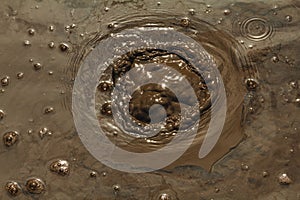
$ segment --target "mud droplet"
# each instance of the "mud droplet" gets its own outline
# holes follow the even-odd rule
[[[35,35],[35,29],[31,28],[29,29],[28,30],[28,34],[32,36]]]
[[[101,108],[101,112],[103,115],[107,115],[108,116],[112,115],[111,102],[107,102],[103,104]]]
[[[68,44],[66,43],[60,43],[59,47],[62,52],[68,51],[70,48]]]
[[[164,193],[159,196],[159,200],[171,200],[171,198],[169,194]]]
[[[54,48],[55,46],[55,44],[52,40],[51,43],[50,41],[48,45],[49,47],[50,48]]]
[[[8,86],[10,82],[10,77],[8,76],[6,76],[2,78],[1,81],[1,85],[4,86]]]
[[[274,56],[273,56],[271,60],[275,63],[279,62],[280,61],[278,56],[276,55]]]
[[[43,181],[41,179],[37,178],[31,178],[27,180],[25,185],[28,192],[34,194],[40,194],[45,191],[45,185]]]
[[[285,19],[287,22],[292,22],[292,16],[288,15],[287,16],[286,14]]]
[[[256,90],[258,86],[258,81],[252,78],[249,78],[245,80],[245,84],[247,89],[250,91]]]
[[[180,21],[180,24],[185,27],[188,27],[190,24],[190,19],[186,17],[184,19],[183,17]]]
[[[41,69],[42,68],[42,64],[38,62],[33,65],[33,66],[36,71]]]
[[[284,185],[288,185],[292,183],[292,181],[288,176],[286,173],[282,173],[284,174],[279,175],[278,180],[280,184]]]
[[[12,196],[16,196],[20,194],[22,189],[21,188],[19,184],[18,183],[14,181],[9,181],[11,182],[7,182],[5,186],[5,190]]]
[[[5,145],[5,146],[10,147],[14,145],[19,139],[19,133],[16,131],[8,131],[10,132],[6,132],[3,136],[3,141]]]
[[[49,75],[53,75],[53,71],[49,71],[48,73]]]
[[[30,46],[31,44],[32,43],[28,40],[24,40],[24,46]]]
[[[5,112],[4,111],[0,109],[0,120],[2,120],[5,116]]]
[[[226,9],[223,11],[224,15],[228,15],[232,12],[228,9]]]
[[[50,165],[50,170],[53,172],[58,174],[59,175],[64,176],[69,175],[70,171],[70,169],[69,162],[65,160],[57,160],[53,162]]]
[[[108,12],[109,10],[108,6],[107,8],[106,6],[104,9],[105,12]]]
[[[161,2],[157,2],[157,5],[160,6],[161,4]]]
[[[17,79],[22,79],[24,77],[24,73],[20,72],[18,72],[16,76],[17,76]]]

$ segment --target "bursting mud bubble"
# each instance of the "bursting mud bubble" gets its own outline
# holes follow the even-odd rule
[[[0,7],[1,20],[0,41],[2,45],[0,52],[0,134],[2,138],[0,148],[0,186],[0,199],[158,199],[293,199],[299,199],[300,162],[299,157],[300,105],[299,86],[300,82],[299,55],[299,1],[271,1],[267,2],[245,1],[177,1],[125,0],[91,1],[61,0],[49,1],[43,0],[9,1],[3,0]],[[126,154],[117,154],[119,150]]]

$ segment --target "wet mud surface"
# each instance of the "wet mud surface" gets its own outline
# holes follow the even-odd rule
[[[300,137],[300,111],[299,10],[300,5],[298,1],[271,1],[267,2],[247,1],[154,1],[108,0],[110,1],[44,0],[7,1],[3,0],[0,7],[0,43],[2,47],[0,51],[0,134],[1,138],[0,151],[0,199],[73,199],[100,200],[171,199],[187,200],[201,199],[206,200],[282,199],[295,200],[300,199]],[[175,163],[161,170],[139,174],[121,172],[107,167],[93,157],[81,142],[74,124],[72,110],[72,92],[74,81],[83,61],[90,52],[106,38],[128,28],[150,26],[170,27],[193,38],[212,56],[222,76],[226,92],[228,109],[224,129],[216,146],[205,159],[199,160],[197,155],[210,119],[210,106],[207,102],[211,94],[207,91],[201,75],[194,73],[193,66],[177,55],[172,55],[166,52],[136,52],[116,62],[99,80],[96,96],[97,115],[110,140],[124,149],[138,152],[155,150],[167,144],[172,138],[172,134],[161,134],[151,138],[150,142],[139,138],[128,144],[126,134],[112,131],[109,101],[110,97],[109,91],[119,77],[130,68],[152,62],[164,63],[178,70],[187,77],[196,91],[204,117],[194,143]],[[156,102],[164,103],[170,123],[166,125],[168,133],[176,132],[176,122],[180,109],[172,91],[164,90],[156,85],[146,85],[134,94],[130,109],[132,117],[144,125],[150,122],[148,108]],[[144,98],[150,100],[145,103],[141,103]]]

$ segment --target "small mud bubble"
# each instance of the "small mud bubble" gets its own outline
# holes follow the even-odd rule
[[[5,146],[10,147],[14,145],[19,139],[19,133],[16,131],[8,131],[10,132],[6,132],[3,136],[3,141]]]
[[[98,86],[98,89],[102,92],[110,91],[112,88],[112,83],[105,81],[101,82]]]
[[[271,60],[273,61],[271,62],[277,63],[281,60],[279,58],[276,54],[275,56],[273,56]]]
[[[9,181],[11,182],[7,182],[5,186],[5,190],[12,196],[16,196],[20,194],[22,189],[21,188],[19,184],[18,183],[14,181]]]
[[[294,103],[298,106],[300,106],[300,98],[296,98],[294,101]]]
[[[113,184],[113,189],[115,193],[118,193],[119,192],[121,188],[120,185],[116,184],[114,186]]]
[[[29,29],[28,30],[28,34],[32,36],[35,35],[35,31],[36,33],[35,29],[31,28]]]
[[[107,172],[102,172],[102,176],[105,177],[107,176]]]
[[[38,132],[41,139],[43,139],[46,135],[51,136],[52,134],[52,132],[47,128],[45,127],[43,128]]]
[[[262,172],[262,174],[263,177],[268,177],[269,175],[270,174],[266,171]]]
[[[97,176],[97,172],[93,171],[91,172],[90,173],[90,177],[92,178],[96,178]]]
[[[292,181],[288,176],[286,173],[282,173],[284,174],[279,175],[278,180],[280,184],[284,185],[288,185],[292,183]]]
[[[8,76],[6,76],[2,78],[1,81],[1,85],[4,86],[8,86],[10,82],[10,77]]]
[[[48,106],[44,109],[44,113],[47,114],[53,113],[55,111],[53,107]]]
[[[228,15],[232,12],[228,9],[226,9],[223,11],[224,15]]]
[[[59,47],[62,52],[68,51],[70,48],[68,44],[63,42],[64,43],[60,43]]]
[[[69,175],[70,171],[70,166],[68,161],[64,160],[57,160],[53,162],[50,165],[50,170],[53,172],[58,174],[59,175],[64,176]]]
[[[112,114],[111,102],[107,102],[103,104],[101,108],[101,114],[109,116],[113,115]]]
[[[292,89],[298,89],[299,88],[298,83],[297,81],[291,81],[290,80],[289,85]]]
[[[104,9],[105,12],[108,12],[109,10],[108,6],[107,8],[106,6]]]
[[[71,30],[72,29],[76,28],[76,23],[75,25],[74,23],[70,25]]]
[[[250,169],[248,165],[244,164],[241,164],[241,169],[244,171],[248,171]]]
[[[257,89],[258,87],[258,81],[252,78],[249,78],[245,80],[245,84],[248,91],[252,91]]]
[[[25,184],[26,188],[29,193],[36,194],[40,194],[45,191],[45,185],[43,181],[41,179],[37,178],[31,178],[27,180]]]
[[[248,47],[250,49],[251,49],[255,46],[253,44],[249,44]]]
[[[189,9],[189,11],[188,11],[190,15],[195,15],[195,9]]]
[[[116,27],[117,26],[113,21],[111,24],[110,22],[107,26],[107,28],[112,29]]]
[[[5,112],[4,111],[0,109],[0,120],[2,120],[5,116]]]
[[[292,22],[292,16],[288,15],[287,16],[286,14],[285,19],[287,22]]]
[[[55,46],[55,44],[52,40],[51,43],[50,41],[48,45],[49,47],[50,48],[54,48]]]
[[[19,79],[22,79],[24,77],[24,73],[22,72],[18,72],[16,76],[18,80]]]
[[[48,27],[49,31],[53,32],[55,28],[54,25],[51,25]]]
[[[169,194],[164,193],[159,196],[159,200],[171,200],[171,198]]]
[[[184,19],[183,17],[180,21],[181,26],[188,27],[190,24],[190,19],[186,17]]]
[[[23,41],[24,46],[30,46],[31,44],[32,43],[28,40],[24,40],[24,43]]]
[[[33,66],[36,71],[40,70],[42,68],[42,64],[38,62],[33,65]]]

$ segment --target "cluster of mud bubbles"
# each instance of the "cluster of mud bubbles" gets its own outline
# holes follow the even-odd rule
[[[118,1],[78,1],[74,0],[56,1],[33,0],[23,1],[12,1],[4,0],[0,9],[1,19],[0,41],[2,45],[0,52],[0,133],[3,141],[0,147],[0,183],[2,187],[0,199],[132,199],[175,200],[204,199],[299,199],[300,114],[299,10],[300,4],[296,1],[279,2],[233,1],[204,3],[200,1]],[[118,81],[131,69],[152,63],[163,64],[180,72],[190,83],[199,101],[199,109],[201,116],[198,133],[191,147],[177,160],[165,169],[143,174],[131,174],[118,171],[107,167],[92,157],[82,144],[75,129],[72,114],[72,87],[81,64],[89,53],[104,40],[124,30],[136,27],[169,27],[190,37],[200,44],[211,56],[221,74],[225,86],[227,101],[227,109],[225,125],[218,143],[208,156],[202,159],[198,159],[198,153],[208,128],[212,106],[211,96],[214,91],[209,91],[207,85],[215,82],[212,75],[204,72],[199,74],[189,60],[173,52],[152,48],[136,49],[116,58],[99,79],[99,84],[96,90],[96,108],[100,126],[104,129],[107,136],[114,144],[128,151],[137,152],[150,152],[161,148],[168,144],[177,133],[181,120],[179,103],[172,91],[155,84],[144,85],[132,95],[129,110],[133,121],[139,126],[147,126],[150,122],[149,110],[155,104],[161,104],[167,113],[163,129],[157,135],[147,138],[141,138],[137,133],[127,134],[120,130],[114,121],[111,108],[112,92]],[[209,79],[210,83],[204,82],[205,77]]]

